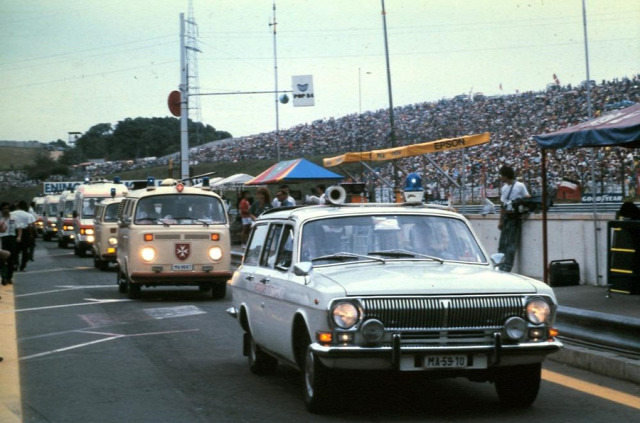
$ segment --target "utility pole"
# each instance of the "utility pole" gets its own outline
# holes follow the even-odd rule
[[[274,0],[273,5],[273,21],[269,24],[273,29],[273,41],[274,63],[274,84],[275,108],[276,130],[275,134],[276,142],[277,162],[280,162],[280,146],[279,123],[279,109],[278,86],[278,76],[277,53],[277,46],[276,37],[277,31],[276,8],[276,4]]]

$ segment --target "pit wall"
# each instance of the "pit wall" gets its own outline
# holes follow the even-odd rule
[[[554,260],[575,259],[580,267],[580,285],[607,285],[607,222],[615,219],[615,213],[596,213],[599,273],[600,277],[596,278],[596,266],[594,218],[593,213],[561,214],[547,214],[547,235],[548,263]],[[544,279],[542,214],[533,214],[523,223],[521,241],[512,271],[521,274],[540,280]],[[485,215],[465,215],[488,253],[492,254],[498,251],[500,233],[498,229],[499,215],[495,214]]]

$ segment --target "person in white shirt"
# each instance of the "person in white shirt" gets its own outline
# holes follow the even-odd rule
[[[10,210],[10,205],[7,201],[0,204],[1,213],[0,218],[0,226],[5,230],[0,230],[0,237],[2,248],[2,250],[9,252],[9,256],[1,264],[0,272],[2,277],[2,285],[13,284],[13,275],[15,264],[16,240],[18,231],[16,228],[15,220],[11,217]]]
[[[28,212],[28,204],[25,200],[21,200],[18,204],[18,209],[10,213],[10,215],[15,221],[18,232],[16,240],[17,244],[16,256],[13,262],[17,265],[20,260],[20,270],[24,271],[30,258],[30,248],[35,240],[35,220],[36,220],[32,214]],[[18,254],[22,254],[19,261]]]
[[[272,201],[272,205],[274,208],[286,205],[287,206],[295,206],[296,202],[294,198],[290,195],[290,190],[288,186],[289,185],[282,185],[278,191],[277,190],[276,195]],[[278,198],[277,192],[281,190],[286,193],[286,200],[282,200]]]
[[[501,230],[498,251],[506,256],[500,266],[500,270],[510,272],[514,264],[514,259],[520,240],[522,220],[522,216],[519,212],[513,205],[514,200],[531,197],[526,187],[523,183],[515,181],[515,171],[510,166],[504,165],[499,171],[501,180],[504,184],[501,191],[501,199],[502,205],[498,229]]]

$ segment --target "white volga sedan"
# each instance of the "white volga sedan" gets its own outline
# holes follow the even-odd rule
[[[303,394],[307,408],[314,413],[329,409],[340,388],[332,384],[333,375],[345,369],[399,372],[421,372],[432,377],[466,377],[470,380],[494,383],[500,401],[509,406],[526,407],[536,399],[540,385],[541,363],[548,354],[558,351],[562,346],[553,327],[557,304],[553,291],[546,284],[523,276],[499,271],[496,266],[502,255],[487,256],[464,216],[438,207],[407,203],[403,204],[339,204],[273,209],[263,214],[254,224],[242,263],[230,282],[232,305],[227,311],[238,321],[244,333],[243,349],[253,373],[266,374],[276,371],[279,362],[295,366],[303,372]]]

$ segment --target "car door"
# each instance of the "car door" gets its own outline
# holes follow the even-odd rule
[[[260,321],[262,317],[262,296],[259,291],[260,285],[257,279],[262,276],[259,271],[260,261],[265,243],[269,227],[268,221],[254,224],[245,252],[241,268],[239,269],[240,275],[235,281],[235,288],[233,292],[234,298],[234,303],[238,306],[244,304],[247,309],[250,328],[253,336],[261,331],[262,324]]]
[[[292,262],[293,252],[294,226],[286,223],[271,224],[263,251],[257,277],[257,289],[261,296],[261,322],[260,333],[256,340],[268,349],[280,355],[292,358],[291,337],[291,329],[292,319],[296,311],[301,305],[301,298],[305,298],[302,292],[304,285],[290,270]]]

